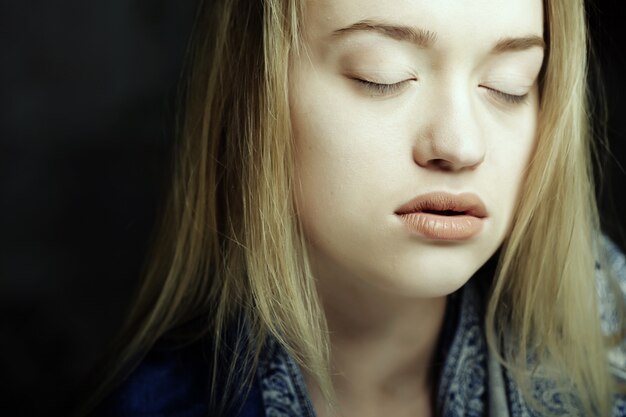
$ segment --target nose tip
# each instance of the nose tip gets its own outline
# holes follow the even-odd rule
[[[484,161],[485,155],[483,146],[479,143],[464,143],[450,144],[448,148],[439,146],[434,141],[427,141],[429,142],[416,145],[413,150],[413,158],[416,164],[424,168],[446,171],[474,170]]]

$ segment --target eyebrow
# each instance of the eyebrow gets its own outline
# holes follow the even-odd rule
[[[333,37],[341,37],[351,33],[366,32],[375,32],[396,40],[403,41],[408,41],[415,44],[420,47],[426,49],[431,47],[436,43],[437,37],[437,33],[427,30],[406,26],[402,26],[376,22],[369,20],[362,20],[347,27],[335,30],[332,34]],[[526,50],[537,47],[545,50],[545,43],[542,36],[532,35],[521,37],[507,37],[499,39],[491,50],[490,54],[500,54],[505,52],[520,51]]]
[[[332,33],[334,37],[340,37],[350,33],[365,32],[376,32],[396,40],[403,41],[408,41],[414,43],[423,48],[427,48],[436,42],[436,34],[430,31],[406,26],[400,26],[374,22],[370,20],[362,20],[347,27],[336,30]]]

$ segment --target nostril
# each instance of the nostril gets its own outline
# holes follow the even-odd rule
[[[453,166],[451,162],[444,159],[432,159],[428,162],[431,166],[444,170],[449,170],[453,169]]]

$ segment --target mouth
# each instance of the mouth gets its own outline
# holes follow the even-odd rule
[[[439,211],[437,210],[431,210],[427,209],[422,211],[424,213],[437,215],[444,216],[451,216],[462,215],[466,214],[466,212],[462,212],[450,210]]]
[[[449,217],[454,216],[465,215],[480,218],[487,217],[487,211],[483,202],[476,194],[470,193],[464,193],[456,195],[442,192],[435,192],[422,195],[415,198],[405,204],[396,210],[395,214],[401,215],[413,213],[423,213]]]
[[[456,195],[440,192],[435,192],[416,197],[399,208],[395,212],[412,233],[425,238],[433,240],[464,240],[469,239],[479,234],[484,223],[483,219],[487,217],[487,211],[483,202],[477,195],[470,193]]]

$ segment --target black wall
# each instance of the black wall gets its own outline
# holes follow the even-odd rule
[[[78,381],[110,338],[122,318],[136,281],[158,206],[161,202],[172,140],[175,91],[195,10],[195,0],[58,1],[2,1],[0,16],[0,282],[0,415],[63,415]]]
[[[0,405],[8,415],[63,415],[81,378],[119,325],[135,284],[163,192],[173,140],[174,95],[193,18],[196,0],[107,0],[51,2],[32,0],[0,3],[0,237]],[[614,154],[603,164],[610,180],[603,180],[602,206],[605,229],[624,247],[624,240],[618,232],[626,207],[623,191],[626,175],[617,163],[626,164],[626,84],[626,54],[620,49],[626,16],[614,3],[604,0],[590,8],[591,24],[608,96],[610,115],[608,130]]]

